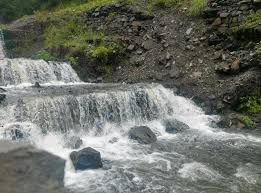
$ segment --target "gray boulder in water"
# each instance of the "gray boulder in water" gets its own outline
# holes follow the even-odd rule
[[[63,184],[64,174],[65,160],[58,157],[49,153],[38,149],[26,143],[16,143],[2,140],[0,143],[0,185],[0,193],[5,193],[64,193],[64,182]]]
[[[100,153],[94,149],[90,147],[88,147],[76,152],[78,151],[75,151],[70,154],[70,158],[74,166],[75,170],[79,170],[94,169],[102,168],[103,166]]]
[[[156,136],[149,127],[145,126],[138,126],[131,128],[128,134],[129,134],[129,138],[137,141],[142,144],[148,144],[153,143],[157,141],[157,137]]]
[[[165,125],[166,131],[166,132],[174,134],[177,133],[182,132],[191,128],[186,124],[182,122],[175,119],[167,119],[169,120],[165,120],[163,123],[164,127]]]
[[[67,148],[76,149],[80,148],[80,147],[83,143],[83,142],[81,138],[76,136],[71,136],[73,137],[68,137],[70,138],[66,139],[65,147]]]
[[[5,100],[6,96],[5,94],[0,94],[0,103]]]

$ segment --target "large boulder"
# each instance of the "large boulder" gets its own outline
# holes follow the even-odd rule
[[[76,136],[72,136],[72,137],[67,138],[65,143],[65,147],[67,148],[76,149],[80,148],[80,147],[83,143],[82,139],[81,138]]]
[[[75,170],[79,170],[94,169],[102,168],[103,166],[100,153],[94,149],[90,147],[88,147],[76,152],[78,151],[75,151],[70,154],[70,158],[74,166]]]
[[[169,120],[165,120],[163,123],[164,127],[165,125],[166,132],[174,134],[177,133],[182,132],[191,128],[186,124],[182,122],[175,119],[167,119]]]
[[[142,144],[148,144],[153,143],[157,141],[157,139],[156,135],[152,132],[150,128],[146,126],[137,126],[132,128],[131,128],[128,134],[129,134],[129,138],[137,141]]]
[[[8,141],[0,141],[0,183],[0,193],[5,193],[64,193],[63,185],[65,160],[58,157],[42,150],[37,149],[34,147],[26,143],[16,143]]]

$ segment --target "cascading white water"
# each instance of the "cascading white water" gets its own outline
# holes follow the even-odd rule
[[[54,62],[47,62],[43,60],[33,60],[21,58],[15,59],[10,59],[4,58],[6,59],[0,60],[0,85],[5,86],[12,85],[16,85],[28,83],[33,84],[36,82],[43,83],[49,83],[62,82],[66,83],[79,82],[80,80],[75,72],[70,65],[66,63]]]
[[[0,60],[4,59],[5,57],[5,52],[4,47],[5,43],[4,45],[4,39],[3,32],[0,28]]]
[[[20,129],[28,134],[26,138],[38,147],[44,149],[62,157],[67,160],[65,182],[66,187],[74,193],[202,193],[239,193],[243,192],[256,193],[261,190],[261,167],[260,163],[261,147],[261,138],[240,134],[228,133],[210,127],[212,121],[215,117],[205,115],[203,111],[195,105],[192,101],[176,95],[172,91],[157,84],[138,84],[134,85],[114,84],[82,84],[70,64],[26,59],[10,59],[4,58],[3,48],[1,60],[1,46],[3,47],[3,38],[0,37],[0,85],[6,86],[5,99],[0,102],[0,136],[9,138],[8,131],[15,129]],[[74,171],[68,156],[72,150],[64,146],[67,135],[80,136],[83,141],[83,147],[92,147],[100,151],[103,159],[104,168],[97,170],[90,170],[79,172]],[[157,142],[150,145],[142,145],[128,139],[128,132],[130,128],[138,125],[145,125],[150,127],[157,136]],[[167,119],[176,119],[189,125],[191,129],[174,135],[166,132],[163,122]],[[36,81],[44,85],[40,88],[26,86],[22,88],[18,85],[34,84]],[[61,81],[65,84],[57,84]],[[67,83],[78,83],[73,85]]]

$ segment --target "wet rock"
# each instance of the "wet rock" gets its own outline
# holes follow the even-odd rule
[[[3,135],[5,139],[16,141],[26,140],[31,136],[30,134],[30,130],[25,130],[21,125],[17,124],[13,124],[11,125],[7,128],[4,130],[4,134]]]
[[[4,141],[0,141],[0,174],[0,192],[7,193],[64,193],[63,185],[64,174],[65,160],[58,157],[42,150],[37,149],[33,147],[26,143],[15,143]]]
[[[221,116],[220,120],[217,122],[217,126],[221,128],[239,129],[242,129],[247,127],[247,126],[241,119],[242,116],[240,114],[230,113],[232,114],[228,114]]]
[[[76,149],[80,148],[80,147],[83,143],[83,142],[81,138],[76,136],[71,136],[73,137],[68,137],[70,138],[66,139],[65,147],[67,148]]]
[[[41,86],[39,82],[34,82],[36,83],[32,86],[35,88],[41,88]]]
[[[182,132],[191,128],[186,124],[182,122],[175,119],[167,119],[169,120],[165,120],[163,123],[164,127],[165,125],[166,131],[166,132],[174,134],[177,133]]]
[[[6,95],[4,94],[0,94],[0,103],[4,101],[6,97]]]
[[[88,147],[76,152],[78,151],[75,151],[70,154],[70,158],[74,166],[75,170],[79,170],[94,169],[102,168],[103,167],[100,153],[94,149],[90,147]]]
[[[6,92],[8,91],[0,87],[0,91],[1,93]]]
[[[118,142],[119,140],[119,138],[115,137],[113,137],[110,141],[109,139],[109,143],[113,144],[114,143]]]
[[[152,132],[150,128],[146,126],[139,126],[131,128],[128,134],[130,139],[136,140],[137,141],[142,144],[148,144],[153,143],[157,141],[157,139],[156,135]]]

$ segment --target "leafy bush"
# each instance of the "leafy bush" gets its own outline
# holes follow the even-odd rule
[[[255,121],[254,123],[251,118],[247,116],[242,115],[241,117],[240,115],[240,120],[248,127],[253,127],[255,125]]]
[[[56,60],[56,57],[55,57],[47,51],[45,50],[41,50],[43,51],[39,51],[38,54],[37,52],[35,56],[33,56],[33,59],[41,59],[47,61],[52,61]]]
[[[245,111],[250,113],[255,114],[261,111],[261,97],[257,96],[250,96],[246,97],[242,97],[240,100],[240,107],[239,107],[241,111]]]

